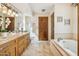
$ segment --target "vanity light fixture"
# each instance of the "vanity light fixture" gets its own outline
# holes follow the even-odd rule
[[[18,14],[17,14],[19,11],[17,8],[10,4],[5,3],[1,3],[0,6],[0,12],[4,13],[2,14],[7,14],[9,16],[13,16],[11,17],[18,16]],[[15,8],[15,9],[14,10],[14,8]],[[18,10],[18,11],[17,12],[17,10]]]

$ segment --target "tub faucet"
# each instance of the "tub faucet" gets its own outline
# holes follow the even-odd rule
[[[58,38],[57,40],[58,42],[64,39],[61,38]]]

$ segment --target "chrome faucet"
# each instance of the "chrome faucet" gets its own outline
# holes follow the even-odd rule
[[[64,39],[61,38],[58,38],[57,41],[59,42]]]

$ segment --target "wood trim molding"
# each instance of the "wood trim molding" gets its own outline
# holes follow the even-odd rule
[[[79,57],[79,4],[78,2],[77,9],[77,13],[78,19],[77,30],[78,30],[77,37],[77,54]]]

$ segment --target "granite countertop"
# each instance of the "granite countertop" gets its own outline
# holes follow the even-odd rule
[[[4,44],[8,42],[17,38],[24,35],[28,34],[28,32],[25,32],[21,33],[10,33],[6,34],[6,37],[2,37],[1,35],[0,39],[0,45]]]

